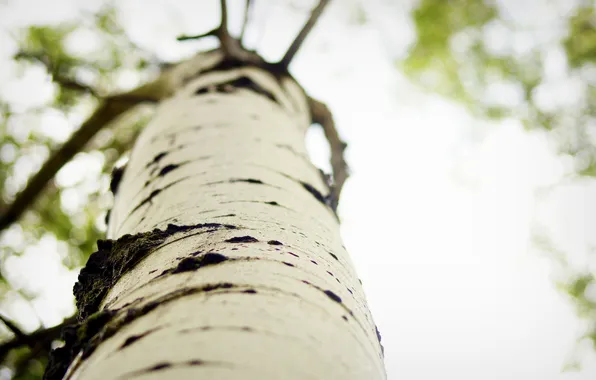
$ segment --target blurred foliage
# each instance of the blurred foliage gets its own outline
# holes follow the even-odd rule
[[[593,6],[580,7],[576,13],[569,19],[569,33],[563,42],[568,58],[570,65],[575,68],[583,66],[585,64],[596,63],[596,14]]]
[[[540,129],[547,131],[557,145],[559,152],[574,157],[576,173],[580,176],[596,177],[596,15],[595,1],[582,1],[569,12],[556,12],[556,23],[551,19],[544,21],[540,14],[549,7],[565,6],[565,2],[544,2],[540,6],[528,5],[525,11],[532,12],[531,23],[511,17],[504,2],[487,0],[420,0],[411,13],[416,33],[416,39],[405,58],[395,63],[411,79],[424,88],[460,102],[478,117],[497,120],[511,118],[519,119],[527,129]],[[589,339],[596,350],[596,300],[587,296],[587,289],[596,287],[595,274],[572,268],[563,262],[567,277],[559,283],[560,288],[574,301],[580,316],[591,325],[582,339]],[[552,247],[542,247],[548,252]]]
[[[137,47],[119,25],[116,11],[110,6],[104,6],[97,14],[83,15],[75,22],[53,25],[32,25],[20,30],[9,30],[18,47],[8,65],[15,77],[0,85],[0,205],[9,204],[17,192],[23,188],[28,177],[36,171],[54,148],[58,147],[78,126],[79,121],[91,113],[99,97],[128,89],[120,85],[122,76],[126,76],[126,82],[141,82],[157,72],[161,63],[151,54]],[[69,269],[78,270],[95,249],[95,242],[105,235],[104,215],[111,204],[111,195],[108,191],[109,175],[114,164],[132,145],[139,131],[147,123],[147,114],[142,110],[113,127],[100,132],[96,138],[73,159],[73,163],[88,169],[71,174],[58,173],[76,180],[53,181],[19,222],[0,235],[0,310],[10,310],[10,301],[16,295],[25,302],[31,302],[39,295],[25,286],[12,283],[15,274],[7,273],[6,263],[24,254],[27,248],[39,244],[43,238],[51,237],[67,248],[62,256],[62,264]],[[47,360],[47,347],[33,349],[24,347],[11,351],[2,359],[0,377],[4,378],[8,370],[14,379],[40,379]],[[49,87],[47,99],[39,104],[24,105],[12,99],[10,91],[1,91],[15,84],[19,86],[30,86],[30,92]],[[32,85],[26,78],[36,71],[43,70],[47,78]],[[12,335],[3,325],[0,329],[0,340],[7,341]],[[89,41],[92,48],[86,46],[84,55],[79,53],[77,48]],[[61,171],[73,171],[67,165]],[[58,119],[58,125],[50,124]]]

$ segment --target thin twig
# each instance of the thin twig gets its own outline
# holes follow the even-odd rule
[[[63,75],[52,63],[47,57],[42,54],[36,54],[24,51],[20,51],[12,57],[14,58],[12,59],[19,60],[35,61],[44,65],[47,71],[51,76],[53,82],[57,83],[63,87],[88,93],[96,97],[100,96],[94,88]],[[84,66],[81,62],[78,66]]]
[[[344,157],[344,151],[348,145],[342,141],[336,128],[334,120],[331,112],[325,104],[309,96],[309,104],[311,111],[313,123],[320,124],[323,130],[330,147],[330,161],[333,173],[333,183],[330,189],[329,200],[329,204],[332,210],[336,211],[343,186],[349,175],[349,169]]]
[[[239,38],[238,38],[241,44],[243,40],[246,28],[248,23],[250,10],[251,8],[251,0],[246,0],[245,5],[244,17],[240,33]]]
[[[312,11],[311,15],[302,29],[292,43],[281,60],[277,63],[287,70],[293,58],[308,35],[316,23],[323,11],[325,7],[329,2],[329,0],[320,0],[319,4]]]
[[[200,39],[211,36],[217,37],[218,35],[218,29],[220,28],[216,28],[207,32],[202,34],[196,35],[183,35],[176,37],[177,41],[183,41]]]

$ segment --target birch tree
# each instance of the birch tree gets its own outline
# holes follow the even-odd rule
[[[39,187],[43,187],[72,151],[72,145],[90,140],[100,127],[143,101],[158,103],[156,113],[137,139],[127,164],[114,170],[110,188],[116,199],[108,218],[107,238],[97,242],[97,251],[91,255],[74,288],[77,305],[77,323],[66,326],[63,333],[64,346],[53,351],[45,379],[153,378],[256,379],[385,379],[382,346],[359,280],[340,238],[336,208],[347,171],[343,156],[344,144],[337,133],[329,110],[324,104],[308,96],[287,70],[291,60],[328,2],[321,1],[282,59],[274,64],[266,61],[228,32],[226,3],[222,0],[220,26],[207,34],[182,39],[216,36],[221,43],[218,49],[202,53],[165,71],[155,80],[128,93],[107,97],[95,113],[62,149],[56,152],[2,217],[2,228],[16,219]],[[312,123],[322,125],[331,148],[331,178],[310,163],[303,138]]]

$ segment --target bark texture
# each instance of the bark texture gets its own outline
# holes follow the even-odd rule
[[[111,187],[115,194],[115,204],[109,218],[108,239],[100,242],[75,288],[82,323],[74,333],[78,343],[69,350],[74,359],[65,378],[89,380],[112,379],[331,379],[376,380],[386,378],[380,339],[355,272],[340,237],[338,221],[326,198],[329,190],[318,169],[310,162],[303,139],[311,121],[306,94],[291,78],[277,78],[263,70],[249,67],[217,68],[217,60],[208,58],[215,68],[187,81],[183,87],[160,105],[154,119],[139,137],[125,170],[117,172]]]

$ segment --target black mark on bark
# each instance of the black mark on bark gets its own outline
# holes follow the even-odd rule
[[[226,214],[228,215],[223,215],[212,217],[215,218],[229,217],[233,217],[237,215],[235,214]]]
[[[258,239],[255,238],[250,236],[242,236],[238,237],[235,237],[225,240],[225,242],[234,243],[249,243],[258,242]]]
[[[159,363],[151,367],[146,371],[148,372],[153,371],[157,371],[163,369],[171,367],[173,365],[170,363],[165,362],[163,363]]]
[[[158,174],[159,177],[165,176],[168,173],[176,169],[182,165],[183,164],[170,164],[162,168]]]
[[[284,244],[276,240],[271,240],[267,242],[269,243],[267,244],[272,245],[282,245]]]
[[[234,93],[236,90],[241,88],[250,90],[265,97],[274,102],[279,103],[273,94],[265,89],[257,83],[250,78],[246,76],[241,76],[241,77],[225,82],[210,86],[205,87],[201,87],[195,90],[195,95],[202,95],[207,94],[211,92],[226,93]]]
[[[110,224],[109,223],[109,221],[111,213],[111,209],[108,209],[106,212],[105,220],[104,220],[106,225]]]
[[[328,206],[327,199],[315,188],[311,185],[305,182],[301,182],[302,186],[312,195],[320,202],[325,205]]]
[[[168,154],[168,152],[161,152],[154,157],[153,160],[146,165],[146,168],[148,168],[152,165],[156,164]]]
[[[150,195],[139,203],[130,213],[129,215],[131,215],[140,208],[146,204],[149,203],[158,195],[163,191],[186,179],[191,178],[189,177],[184,177],[171,183],[167,185],[160,189],[157,189],[150,193]]]
[[[144,333],[136,335],[133,335],[127,338],[124,342],[119,348],[120,350],[127,347],[131,345],[142,338],[154,332],[159,329],[153,329],[149,330]]]
[[[279,103],[273,94],[265,89],[257,83],[250,78],[245,76],[243,76],[238,78],[224,84],[220,85],[222,90],[228,84],[236,88],[243,88],[248,89],[257,93],[264,96],[270,100],[274,102]]]
[[[171,273],[180,273],[189,271],[193,271],[206,266],[218,264],[222,262],[227,261],[229,258],[225,256],[218,253],[208,253],[198,258],[192,257],[188,257],[184,259],[179,263],[177,267],[172,270]]]
[[[114,168],[111,175],[110,187],[110,191],[115,195],[116,195],[117,191],[125,170],[126,166],[127,165],[123,165],[123,166]]]
[[[375,325],[376,334],[378,339],[379,344],[381,348],[382,353],[384,356],[384,348],[381,342],[381,335],[379,331],[377,326]]]
[[[342,301],[342,299],[336,294],[330,290],[325,290],[324,292],[329,298],[338,303],[341,303]]]
[[[232,179],[228,182],[233,183],[242,182],[254,184],[264,184],[261,180],[249,178],[247,179]]]

